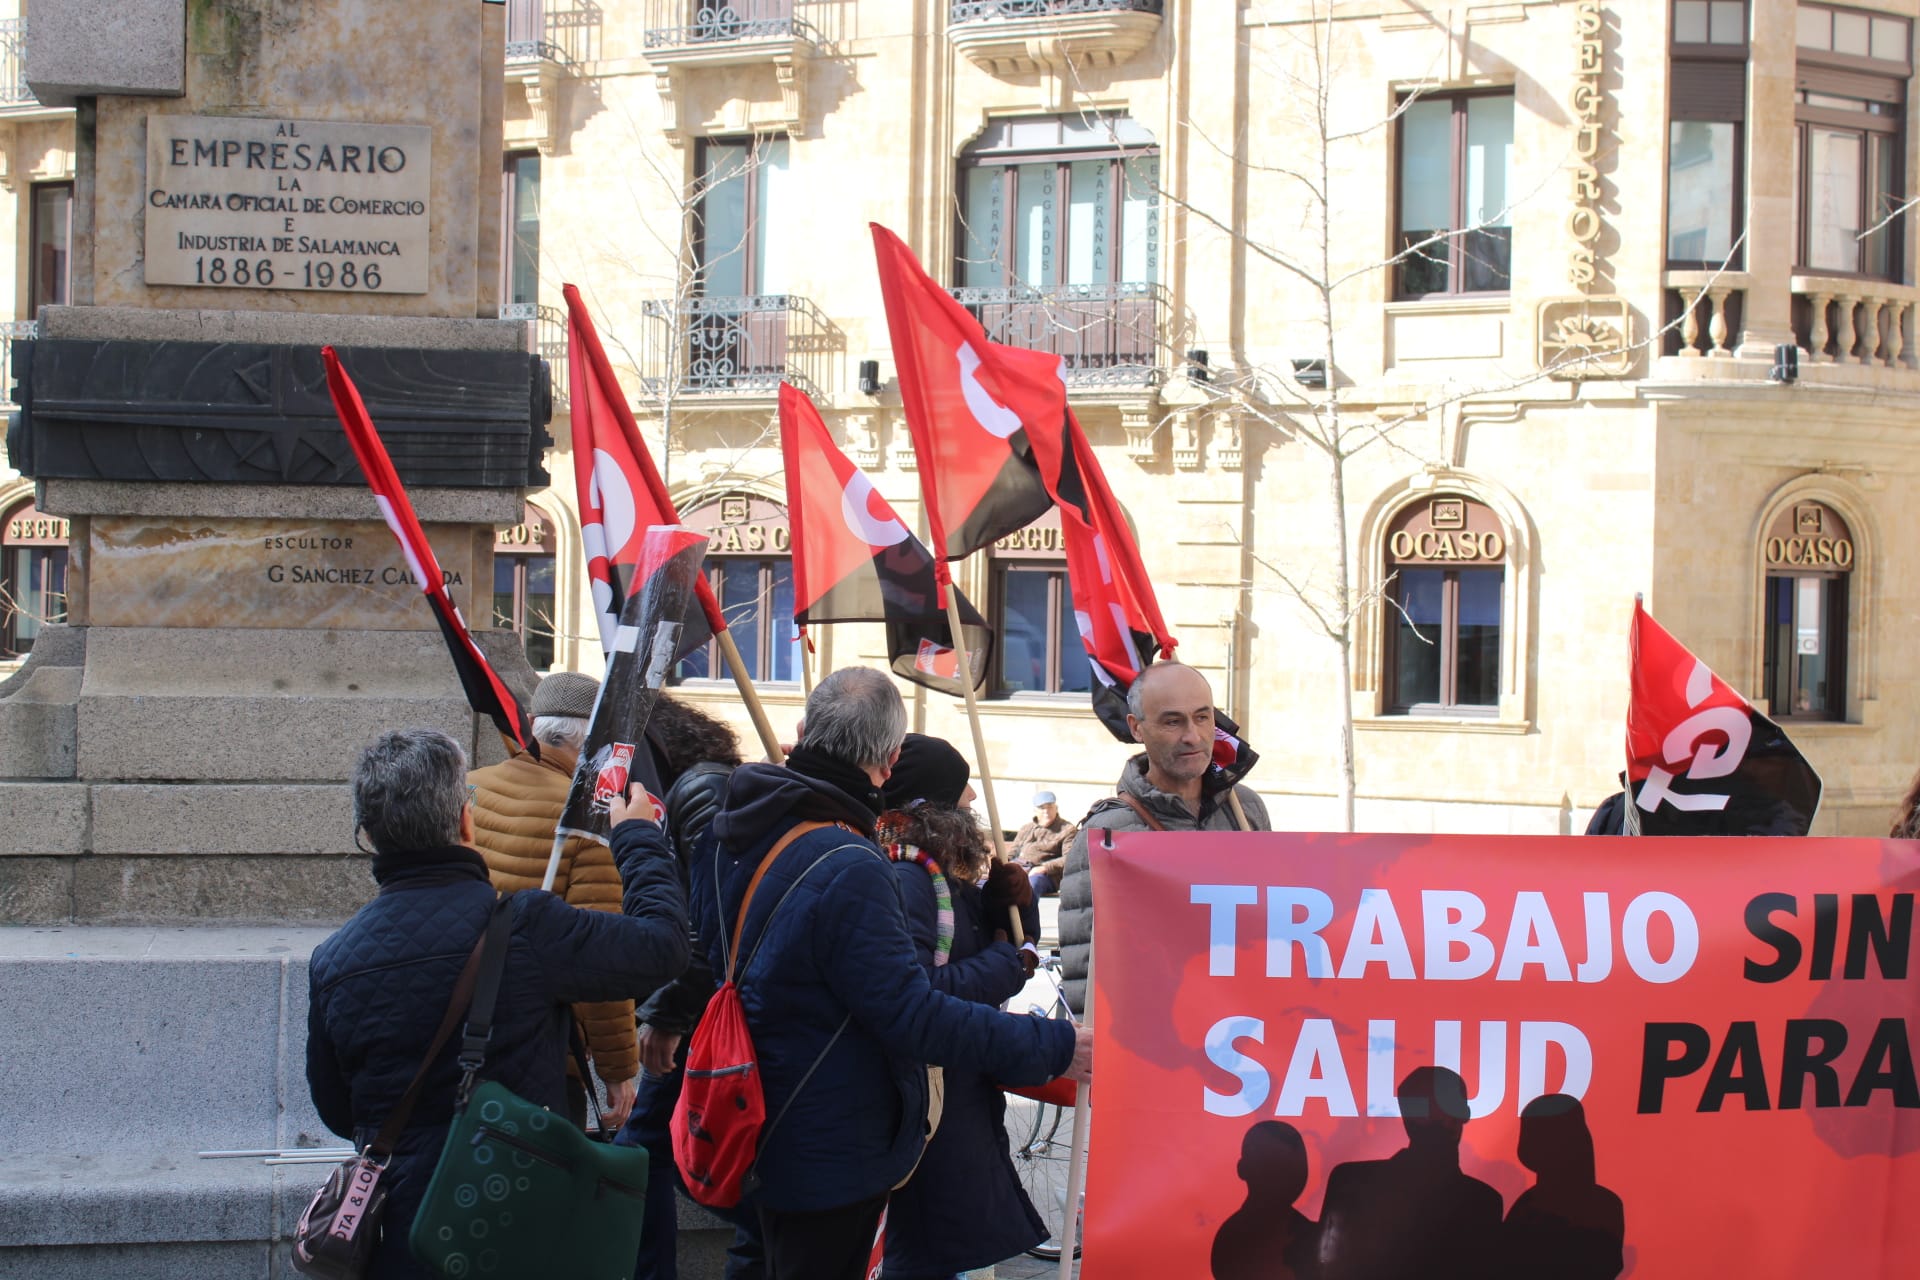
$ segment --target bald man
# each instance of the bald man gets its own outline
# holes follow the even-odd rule
[[[1115,796],[1096,802],[1071,846],[1060,894],[1059,929],[1067,1000],[1076,1012],[1086,1012],[1085,983],[1093,936],[1093,898],[1087,845],[1093,831],[1220,831],[1240,829],[1223,781],[1209,774],[1215,737],[1214,703],[1209,683],[1197,670],[1175,661],[1155,663],[1134,680],[1128,692],[1128,725],[1144,750],[1124,767]],[[1270,830],[1267,812],[1258,795],[1245,785],[1233,787],[1251,830]]]

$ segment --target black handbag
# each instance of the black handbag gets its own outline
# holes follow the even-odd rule
[[[460,975],[438,1029],[414,1077],[373,1140],[361,1152],[343,1163],[316,1193],[298,1220],[292,1240],[292,1261],[297,1272],[325,1280],[362,1280],[379,1239],[389,1190],[384,1178],[393,1150],[410,1117],[431,1065],[446,1045],[472,999],[478,978],[488,930],[483,930]],[[494,907],[495,918],[505,909],[509,899],[502,897]]]

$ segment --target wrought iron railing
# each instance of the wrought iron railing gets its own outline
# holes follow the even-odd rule
[[[25,81],[27,25],[26,17],[0,20],[0,107],[38,101]]]
[[[650,0],[644,43],[649,50],[729,42],[798,38],[818,43],[819,35],[796,11],[800,0]]]
[[[597,55],[597,44],[603,20],[602,8],[591,0],[577,0],[563,8],[553,7],[548,0],[507,0],[507,35],[506,58],[507,63],[547,61],[576,66],[593,61]]]
[[[644,303],[646,350],[641,382],[647,394],[657,399],[680,394],[774,395],[784,379],[810,391],[818,390],[824,373],[831,328],[812,302],[794,295],[777,295],[693,297],[679,301],[655,300]]]
[[[999,343],[1060,354],[1068,381],[1076,385],[1154,385],[1165,379],[1161,322],[1167,309],[1165,289],[1149,283],[1064,284],[1050,287],[954,288],[951,294],[977,318],[991,339]]]
[[[1120,12],[1162,13],[1164,0],[953,0],[949,8],[949,22],[955,24],[998,18],[1008,19],[1072,15],[1089,13]]]
[[[565,312],[556,307],[526,303],[502,303],[499,308],[499,319],[525,322],[527,326],[527,351],[543,358],[549,367],[555,405],[563,405],[568,397],[566,318]]]

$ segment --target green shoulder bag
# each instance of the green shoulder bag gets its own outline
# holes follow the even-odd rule
[[[436,1274],[458,1280],[486,1277],[566,1276],[580,1280],[628,1280],[633,1274],[642,1224],[649,1163],[644,1149],[612,1146],[592,1141],[567,1118],[530,1103],[494,1081],[475,1083],[484,1060],[510,940],[511,912],[509,895],[501,897],[489,922],[478,986],[470,1009],[458,1063],[464,1072],[450,1133],[408,1238],[413,1257]]]

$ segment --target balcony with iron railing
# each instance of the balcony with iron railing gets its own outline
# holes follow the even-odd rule
[[[544,359],[549,366],[553,399],[556,406],[564,405],[568,397],[566,318],[565,312],[556,307],[526,303],[502,303],[499,308],[499,319],[524,322],[527,327],[526,350]]]
[[[800,12],[804,7],[803,0],[648,0],[644,42],[650,60],[659,61],[656,55],[678,50],[709,55],[706,61],[733,58],[745,60],[765,51],[792,47],[796,41],[811,47],[819,43],[819,35]]]
[[[651,300],[643,304],[642,388],[656,403],[680,396],[772,398],[784,379],[812,393],[822,388],[834,329],[812,302],[792,294],[741,296],[699,296],[678,300]]]
[[[1156,385],[1164,380],[1162,325],[1169,312],[1165,289],[1146,282],[988,288],[960,287],[949,291],[981,324],[992,341],[1060,355],[1067,383],[1076,387],[1138,387]]]
[[[951,45],[979,66],[995,75],[1016,75],[1075,67],[1103,67],[1121,65],[1149,44],[1162,25],[1164,0],[950,0],[948,7],[948,34]]]
[[[600,6],[590,0],[577,0],[559,5],[551,0],[506,0],[507,33],[506,63],[510,66],[548,63],[577,69],[598,58],[598,44],[604,17]]]

